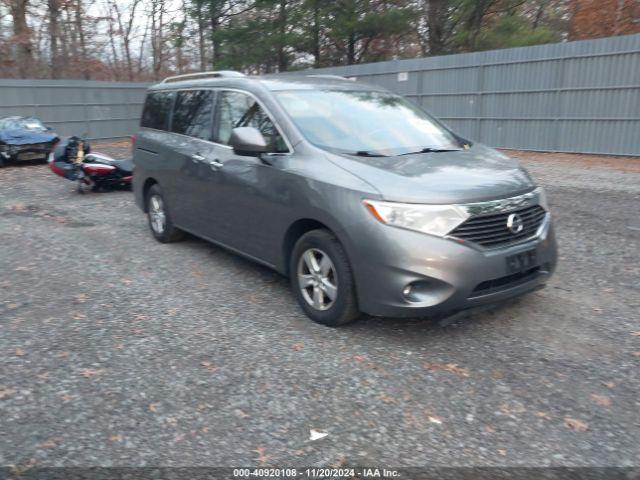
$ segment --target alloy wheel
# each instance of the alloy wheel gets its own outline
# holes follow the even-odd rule
[[[157,234],[161,234],[164,232],[166,224],[166,215],[164,210],[164,206],[162,198],[158,195],[151,195],[149,202],[149,214],[151,227]]]
[[[298,282],[299,287],[306,302],[315,309],[321,311],[328,310],[334,303],[337,297],[338,289],[337,275],[335,267],[331,259],[326,253],[319,249],[315,248],[310,248],[303,253],[299,258],[297,270]]]

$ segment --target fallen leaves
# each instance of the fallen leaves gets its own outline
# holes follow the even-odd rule
[[[602,395],[592,394],[591,396],[591,400],[598,405],[605,407],[609,407],[611,404],[611,400],[609,397]]]
[[[269,460],[270,459],[269,455],[266,454],[266,449],[263,447],[259,447],[254,450],[254,452],[258,453],[258,457],[257,459],[260,463],[262,465],[266,464]]]
[[[20,348],[16,348],[15,351],[15,355],[19,357],[26,355],[26,353]]]
[[[207,361],[203,361],[202,363],[201,361],[201,366],[205,367],[208,371],[214,372],[218,370],[218,366],[217,368],[212,362]]]
[[[50,439],[38,445],[39,448],[46,449],[51,449],[56,447],[57,445],[57,439]]]
[[[304,344],[302,343],[296,343],[292,345],[293,350],[298,351],[302,350],[304,348]]]
[[[81,320],[86,319],[86,315],[83,314],[78,312],[74,312],[73,314],[72,312],[72,318],[75,320]]]
[[[160,403],[152,403],[150,404],[149,404],[148,408],[150,412],[155,413],[157,412],[157,408],[159,404]]]
[[[74,303],[79,304],[85,303],[87,301],[88,297],[88,295],[84,293],[80,293],[74,297]]]
[[[386,404],[395,404],[397,403],[396,399],[387,395],[383,393],[381,393],[377,398]]]
[[[442,364],[436,363],[424,363],[422,367],[427,370],[435,372],[438,371],[445,371],[456,375],[462,377],[468,377],[469,375],[467,368],[462,367],[457,364],[453,363]]]
[[[115,434],[110,436],[109,439],[112,442],[122,442],[123,440],[123,436],[119,434]]]
[[[7,398],[15,394],[16,392],[16,390],[12,388],[0,388],[0,400],[3,399]]]
[[[440,425],[442,424],[442,420],[438,417],[434,416],[428,416],[427,419],[429,422],[435,424]]]
[[[633,336],[637,336],[640,337],[640,331],[633,331],[635,332],[631,332],[632,337]]]
[[[505,403],[500,405],[499,410],[504,414],[510,416],[515,416],[522,413],[526,412],[526,408],[522,404],[515,402],[517,403],[509,404]]]
[[[583,432],[587,430],[588,428],[588,424],[580,420],[571,418],[569,417],[565,417],[564,422],[564,426],[568,428],[579,432]]]
[[[80,375],[86,378],[90,378],[101,375],[104,371],[100,369],[86,368],[80,371]]]

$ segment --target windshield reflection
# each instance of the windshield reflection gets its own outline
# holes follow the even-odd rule
[[[275,92],[276,97],[305,137],[315,145],[329,150],[366,156],[377,155],[397,155],[410,152],[458,149],[462,146],[451,133],[442,127],[429,115],[400,96],[385,92],[357,90],[346,91],[334,90],[296,90]]]

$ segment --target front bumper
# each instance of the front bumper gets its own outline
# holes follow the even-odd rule
[[[7,159],[11,159],[19,161],[24,160],[26,161],[40,159],[46,160],[53,147],[53,143],[46,143],[44,144],[16,145],[9,145],[3,146],[2,152],[2,156]]]
[[[416,317],[446,315],[459,311],[508,299],[538,288],[548,280],[555,269],[557,258],[557,250],[552,222],[548,213],[537,237],[519,244],[497,249],[486,250],[471,244],[463,244],[451,239],[441,238],[379,224],[367,226],[365,242],[353,242],[359,246],[354,267],[360,309],[369,315],[396,317]],[[525,271],[518,274],[509,273],[506,257],[534,249],[536,253],[536,263]],[[404,291],[408,285],[413,285],[408,297]]]

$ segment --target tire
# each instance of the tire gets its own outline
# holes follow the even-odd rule
[[[184,232],[173,225],[168,209],[167,204],[163,196],[160,186],[156,184],[149,189],[145,200],[147,208],[147,214],[149,226],[152,234],[156,240],[162,243],[169,243],[181,240],[184,236]]]
[[[291,254],[289,272],[292,289],[297,300],[303,310],[312,321],[325,325],[334,327],[344,325],[357,320],[361,314],[358,308],[354,282],[351,268],[347,255],[337,238],[327,230],[318,229],[309,232],[302,236],[296,243]]]

